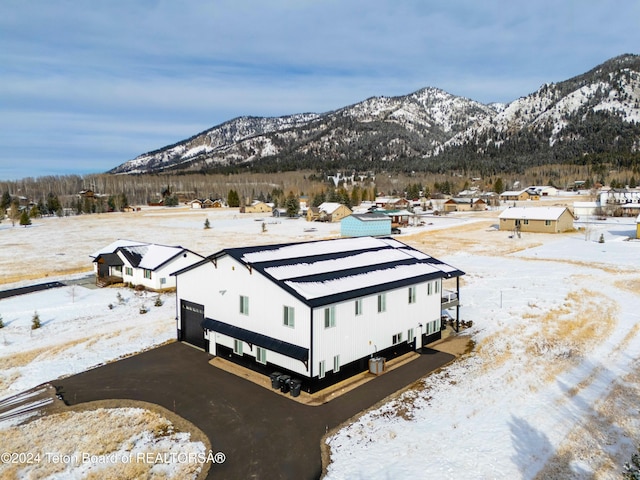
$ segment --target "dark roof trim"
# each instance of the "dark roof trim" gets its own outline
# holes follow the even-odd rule
[[[358,298],[384,293],[401,288],[406,287],[427,281],[440,278],[452,278],[464,275],[464,273],[460,271],[451,272],[448,276],[439,271],[429,274],[409,278],[387,283],[379,284],[354,290],[308,300],[300,296],[292,288],[287,285],[282,286],[292,294],[301,299],[301,301],[313,308],[319,307]]]
[[[306,363],[310,354],[308,349],[261,334],[257,333],[213,319],[205,318],[201,325],[205,329],[226,335],[236,339],[244,341],[250,345],[254,344],[258,346],[266,349]]]

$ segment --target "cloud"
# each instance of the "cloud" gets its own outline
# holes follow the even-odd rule
[[[638,2],[553,2],[546,0],[525,3],[502,0],[440,2],[425,0],[275,0],[267,2],[228,0],[175,2],[164,0],[93,2],[8,0],[0,4],[0,104],[18,120],[2,122],[6,132],[0,136],[0,163],[25,155],[23,149],[69,158],[89,155],[85,147],[93,143],[101,154],[94,153],[96,171],[106,170],[145,151],[163,146],[240,115],[274,116],[310,111],[325,112],[377,95],[403,95],[431,85],[482,102],[508,102],[536,90],[542,83],[562,80],[584,72],[611,57],[636,50],[640,37],[636,24],[640,14]],[[15,146],[23,138],[30,138],[30,146]],[[54,139],[46,129],[56,131]]]

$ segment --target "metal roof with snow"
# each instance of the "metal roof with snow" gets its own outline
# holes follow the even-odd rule
[[[568,209],[565,207],[512,207],[503,211],[499,216],[500,219],[515,219],[538,220],[558,220],[563,213]]]
[[[202,261],[173,274],[178,275],[204,264],[228,256],[263,275],[311,307],[320,306],[378,293],[438,278],[451,278],[465,275],[462,271],[390,237],[356,237],[298,243],[224,249]]]

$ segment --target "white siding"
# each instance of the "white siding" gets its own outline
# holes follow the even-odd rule
[[[309,308],[303,303],[254,270],[252,271],[229,256],[225,256],[217,260],[217,267],[211,262],[181,274],[178,280],[179,286],[177,304],[183,299],[204,305],[206,317],[246,329],[309,349],[310,330],[309,325]],[[267,361],[275,363],[302,375],[307,375],[305,367],[301,361],[286,358],[271,351],[267,351]],[[283,324],[283,309],[285,305],[295,308],[295,324],[294,329]],[[249,315],[240,314],[240,295],[248,296]],[[221,344],[233,349],[233,340],[219,333],[215,340]],[[255,356],[255,345],[252,350],[245,343],[244,354]]]
[[[335,304],[336,318],[336,327],[324,328],[324,307],[314,308],[314,353],[312,365],[312,376],[317,376],[319,362],[325,359],[326,371],[333,369],[333,357],[340,354],[340,364],[345,365],[358,359],[372,355],[393,345],[393,335],[401,333],[403,342],[407,341],[407,331],[413,329],[416,336],[426,332],[427,323],[439,320],[441,312],[441,279],[417,284],[415,303],[409,303],[409,286],[396,289],[386,292],[386,311],[378,314],[377,303],[378,294],[362,297],[363,311],[362,315],[355,315],[355,299]],[[428,286],[430,282],[432,295],[428,295]],[[438,284],[437,293],[435,286],[436,282]],[[418,324],[423,324],[422,331]]]

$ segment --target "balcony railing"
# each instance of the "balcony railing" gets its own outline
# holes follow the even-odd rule
[[[442,293],[441,300],[442,308],[449,308],[455,306],[459,304],[457,292],[447,290],[443,290]]]

